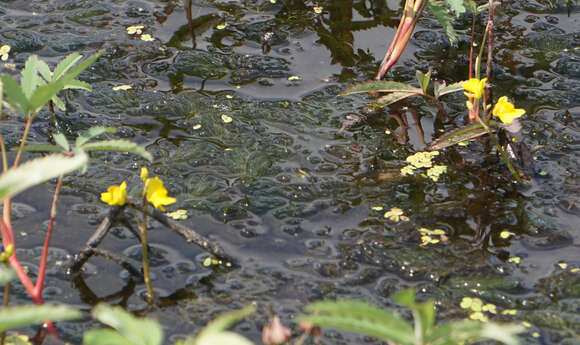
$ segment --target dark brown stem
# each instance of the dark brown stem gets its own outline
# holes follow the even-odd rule
[[[494,6],[493,0],[489,0],[488,28],[488,46],[486,66],[486,76],[488,81],[491,81],[492,74],[492,70],[491,66],[492,62],[493,44],[493,33],[494,11],[495,7]],[[485,97],[487,104],[491,104],[492,100],[492,95],[491,88],[487,87]],[[488,121],[490,116],[489,112],[484,120]]]

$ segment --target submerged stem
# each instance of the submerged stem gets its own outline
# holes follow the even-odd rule
[[[482,125],[488,132],[490,137],[494,143],[501,155],[512,175],[516,181],[516,182],[520,183],[524,182],[521,179],[521,178],[511,163],[511,162],[507,156],[504,149],[501,146],[498,140],[490,129],[485,122],[480,119],[479,120]]]

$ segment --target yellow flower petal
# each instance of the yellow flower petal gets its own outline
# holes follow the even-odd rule
[[[483,96],[484,91],[487,78],[484,78],[480,80],[476,78],[471,78],[466,82],[462,83],[462,87],[466,90],[465,95],[468,97],[477,99],[481,99]]]
[[[492,114],[500,119],[501,122],[508,125],[516,118],[520,117],[525,113],[525,109],[516,109],[514,105],[508,101],[507,96],[502,96],[495,105],[492,111]]]
[[[101,200],[106,203],[112,206],[123,206],[126,202],[126,186],[127,188],[126,182],[122,182],[119,186],[110,186],[107,191],[108,192],[101,193]]]
[[[172,204],[176,202],[175,198],[167,196],[168,192],[163,185],[163,181],[158,177],[150,178],[145,182],[146,188],[146,200],[153,204],[155,208],[165,211],[163,206]]]

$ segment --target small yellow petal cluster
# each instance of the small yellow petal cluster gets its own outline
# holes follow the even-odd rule
[[[447,172],[447,166],[441,165],[436,165],[431,168],[427,170],[427,176],[436,183],[442,174]]]
[[[513,120],[525,114],[525,109],[517,109],[513,104],[509,102],[507,96],[502,96],[495,105],[492,111],[492,114],[500,119],[501,122],[507,125],[511,124]]]
[[[421,228],[417,229],[421,235],[421,237],[422,243],[418,245],[422,247],[431,244],[436,244],[440,242],[445,242],[448,240],[446,236],[446,234],[444,230],[440,229],[431,230],[426,228]]]
[[[400,220],[404,221],[408,221],[409,219],[406,215],[405,217],[403,210],[399,208],[392,208],[384,214],[384,218],[388,218],[391,221],[396,223],[400,221]]]
[[[2,61],[6,61],[8,59],[11,48],[9,45],[2,45],[0,48],[0,58]]]
[[[488,317],[482,312],[487,312],[491,314],[497,314],[497,309],[496,305],[488,303],[489,304],[484,304],[482,300],[478,298],[464,297],[460,304],[461,308],[471,310],[470,316],[469,314],[470,319],[477,320],[484,322],[489,321]]]
[[[487,78],[484,78],[480,80],[476,78],[471,78],[466,82],[462,83],[462,87],[468,92],[464,92],[465,95],[470,98],[481,99],[483,96],[484,91]]]
[[[143,167],[141,170],[140,176],[143,181],[145,186],[144,188],[146,200],[150,202],[156,208],[165,211],[164,206],[172,204],[176,202],[176,198],[167,196],[168,191],[164,186],[163,181],[158,177],[149,178],[149,174],[147,168]]]
[[[127,200],[126,194],[126,190],[127,186],[126,182],[123,182],[118,186],[113,185],[108,188],[107,192],[101,193],[101,200],[106,203],[112,206],[121,206],[125,204]]]
[[[144,25],[133,25],[135,26],[130,26],[126,28],[126,30],[129,35],[133,35],[135,34],[139,35],[141,34],[143,29],[144,29]]]

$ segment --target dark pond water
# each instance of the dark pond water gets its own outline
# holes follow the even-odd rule
[[[506,94],[527,112],[523,120],[527,144],[533,149],[538,173],[524,186],[513,185],[505,167],[476,143],[442,152],[435,160],[449,169],[436,183],[422,176],[401,177],[398,172],[408,155],[425,149],[425,145],[449,127],[429,102],[416,98],[380,112],[365,112],[366,96],[337,97],[347,85],[372,78],[398,23],[402,1],[205,1],[193,3],[191,27],[182,3],[146,1],[13,0],[0,2],[0,43],[12,46],[9,61],[20,68],[31,53],[53,62],[75,51],[89,54],[104,46],[108,52],[80,78],[94,85],[93,93],[68,93],[68,112],[59,114],[58,124],[73,139],[76,132],[94,125],[116,126],[119,136],[144,144],[156,157],[149,171],[163,178],[171,194],[180,200],[173,208],[187,209],[189,218],[183,223],[221,243],[238,261],[239,269],[202,266],[206,253],[152,222],[153,272],[160,305],[148,310],[143,300],[144,284],[132,281],[118,266],[101,259],[91,259],[82,278],[74,281],[63,272],[67,261],[89,238],[107,209],[98,196],[110,185],[126,181],[136,187],[142,160],[127,154],[95,154],[86,175],[66,177],[51,259],[55,264],[47,283],[46,300],[64,302],[86,309],[103,300],[160,320],[170,339],[198,330],[217,314],[259,301],[261,311],[234,328],[257,342],[268,304],[289,325],[306,302],[323,298],[360,298],[391,309],[390,294],[402,288],[415,285],[421,298],[436,298],[440,319],[468,317],[458,304],[465,295],[497,305],[499,313],[489,317],[499,321],[529,322],[526,344],[579,344],[580,285],[578,164],[580,97],[580,10],[561,1],[509,1],[498,8],[493,89],[495,97]],[[432,68],[435,77],[452,83],[466,78],[469,17],[458,18],[459,47],[450,47],[432,16],[424,15],[403,57],[387,77],[396,81],[413,82],[415,70]],[[52,184],[27,191],[15,200],[15,226],[20,259],[34,271],[45,231]],[[128,230],[118,227],[101,246],[139,261],[139,246]],[[3,121],[0,128],[9,146],[15,144],[23,131],[23,122],[13,118]],[[448,242],[422,246],[418,228],[445,229]],[[447,96],[445,106],[458,123],[465,121],[463,94]],[[76,343],[91,321],[58,325],[63,338]],[[43,113],[33,127],[30,140],[42,143],[49,141],[48,113]],[[371,339],[328,331],[325,344],[377,343]],[[410,221],[394,223],[382,215],[393,207],[401,208]],[[143,41],[125,29],[139,24],[155,41]],[[362,121],[343,129],[344,120],[359,116]],[[15,287],[17,301],[27,301],[23,289]],[[517,309],[516,315],[500,315],[505,309]],[[126,84],[132,89],[113,91],[113,87]],[[228,124],[222,120],[223,113],[233,119]]]

